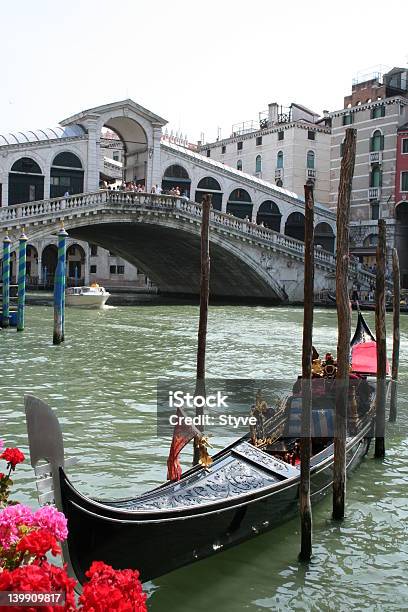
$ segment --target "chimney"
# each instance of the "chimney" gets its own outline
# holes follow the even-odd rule
[[[268,123],[272,125],[278,122],[278,104],[275,102],[268,104]]]

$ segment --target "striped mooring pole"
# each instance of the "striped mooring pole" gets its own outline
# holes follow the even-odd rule
[[[54,321],[53,344],[58,345],[64,341],[64,318],[65,296],[66,257],[66,238],[68,235],[65,229],[62,227],[58,234],[58,260],[54,282]]]
[[[9,327],[9,319],[10,315],[9,311],[10,307],[10,249],[11,241],[7,234],[3,239],[3,251],[2,274],[2,280],[3,284],[2,291],[2,321],[1,325],[3,329]]]
[[[17,331],[23,331],[24,329],[25,308],[26,294],[26,262],[27,240],[24,230],[19,239],[19,248],[18,271],[18,295],[17,318]]]

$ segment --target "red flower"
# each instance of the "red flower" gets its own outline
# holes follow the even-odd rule
[[[5,476],[5,474],[0,472],[0,480],[2,480]]]
[[[0,591],[23,592],[37,592],[41,593],[46,592],[65,591],[66,595],[66,602],[64,607],[58,606],[25,607],[17,606],[10,606],[2,607],[2,612],[40,612],[75,612],[75,599],[73,591],[75,580],[71,579],[67,576],[65,568],[60,568],[44,562],[41,564],[27,565],[19,567],[11,571],[5,570],[0,573]]]
[[[122,612],[147,612],[145,601],[147,596],[143,593],[141,584],[139,580],[139,572],[131,570],[115,570],[110,566],[106,565],[102,562],[98,561],[92,563],[91,567],[85,575],[91,580],[84,585],[82,594],[80,598],[81,607],[82,612],[105,612],[109,609],[109,611]],[[109,600],[109,608],[105,606]]]
[[[23,537],[18,544],[16,550],[19,552],[28,553],[37,557],[40,558],[44,557],[48,551],[51,551],[54,556],[55,556],[61,553],[61,549],[57,544],[55,537],[48,531],[44,529],[38,529],[40,530],[32,531]]]
[[[0,456],[0,459],[4,459],[7,463],[10,468],[14,470],[17,464],[22,463],[25,459],[24,454],[17,448],[6,448]]]

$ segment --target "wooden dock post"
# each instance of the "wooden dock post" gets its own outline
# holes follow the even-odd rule
[[[67,233],[63,226],[58,233],[58,260],[54,282],[54,321],[53,344],[58,345],[64,341],[64,317],[65,295],[66,256],[66,241]]]
[[[400,274],[399,261],[397,249],[393,248],[393,341],[392,364],[392,370],[391,393],[389,419],[390,422],[395,422],[397,417],[397,395],[398,377],[399,363],[400,341]]]
[[[312,385],[312,345],[313,323],[314,291],[314,206],[313,187],[306,184],[304,188],[305,198],[305,232],[304,255],[304,313],[302,359],[302,414],[300,452],[301,457],[300,474],[300,488],[299,492],[300,502],[301,537],[301,548],[298,560],[309,561],[312,555],[312,517],[310,495],[310,474],[311,440]]]
[[[202,209],[201,236],[200,299],[200,305],[197,354],[196,371],[196,384],[195,395],[199,395],[205,397],[206,393],[205,384],[205,368],[207,327],[209,298],[210,266],[209,241],[209,226],[212,195],[205,194],[201,203]],[[195,438],[194,443],[193,465],[198,464],[199,458],[199,439]],[[196,407],[196,416],[204,414],[203,408]],[[203,432],[203,426],[197,428]]]
[[[20,237],[19,242],[18,274],[18,294],[17,317],[17,331],[23,331],[25,322],[25,312],[26,290],[26,259],[27,241],[27,237],[23,231]]]
[[[356,140],[356,129],[348,128],[346,132],[343,157],[341,163],[340,179],[338,191],[337,216],[336,286],[336,294],[338,326],[337,364],[336,387],[336,404],[334,446],[333,501],[333,519],[340,520],[344,518],[345,508],[346,480],[346,438],[349,377],[351,321],[351,313],[348,288],[349,256],[349,231],[351,191],[355,160]]]
[[[11,241],[7,233],[3,239],[3,249],[2,272],[2,328],[9,328],[10,306],[10,249]]]
[[[375,311],[376,325],[377,359],[376,409],[375,440],[375,458],[383,458],[385,455],[385,425],[386,391],[386,311],[385,289],[386,247],[386,223],[384,219],[379,219],[378,224],[378,242],[376,254],[376,307]]]

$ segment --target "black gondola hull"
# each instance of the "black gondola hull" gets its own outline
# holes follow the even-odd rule
[[[85,572],[94,560],[104,561],[116,568],[132,568],[140,570],[141,580],[145,582],[181,567],[224,550],[273,528],[297,514],[298,508],[299,476],[278,482],[267,489],[251,492],[239,499],[203,506],[198,503],[189,509],[160,512],[133,512],[111,507],[84,497],[73,488],[65,474],[61,469],[61,489],[63,510],[68,519],[69,533],[68,545],[70,560],[75,573],[80,582],[85,582]],[[333,462],[332,454],[326,452],[321,461],[314,465],[311,472],[311,490],[313,503],[319,500],[331,490]],[[349,441],[347,448],[348,471],[352,470],[368,450],[370,426],[368,422],[357,437]]]

